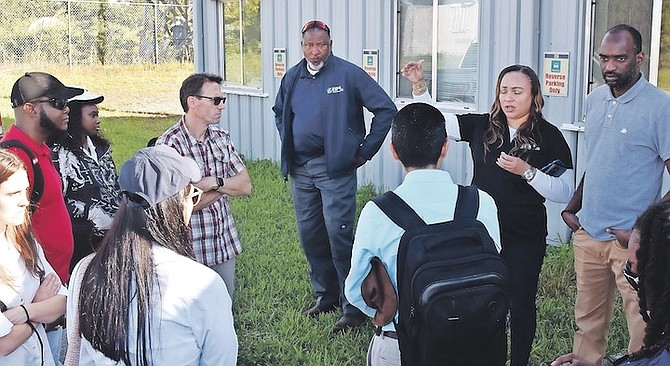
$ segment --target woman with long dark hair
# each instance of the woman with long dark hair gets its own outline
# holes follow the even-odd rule
[[[101,134],[98,104],[105,98],[85,90],[83,94],[69,99],[68,106],[70,110],[67,134],[61,134],[52,149],[52,158],[61,178],[64,197],[72,223],[74,242],[74,250],[70,265],[70,272],[78,261],[95,250],[99,245],[106,231],[112,222],[112,218],[118,207],[119,193],[118,178],[115,165],[112,159],[112,150],[109,141]]]
[[[29,202],[28,195],[29,183],[27,173],[22,161],[8,150],[0,149],[0,333],[0,365],[7,366],[15,365],[19,366],[40,365],[51,366],[55,364],[43,324],[53,322],[65,313],[66,296],[67,290],[61,284],[55,272],[46,260],[42,249],[32,236],[28,210]]]
[[[563,204],[570,199],[574,185],[574,175],[570,150],[561,132],[544,118],[542,111],[544,102],[538,77],[532,69],[523,65],[511,65],[502,70],[497,79],[494,102],[489,113],[482,114],[446,115],[448,133],[451,138],[468,142],[474,165],[473,184],[491,195],[496,202],[501,230],[502,257],[508,266],[510,297],[511,358],[511,366],[527,366],[536,327],[536,308],[535,301],[539,276],[546,248],[547,226],[547,215],[544,203],[546,199]],[[424,77],[422,61],[406,64],[402,73],[413,83],[413,93],[415,100],[431,102]]]
[[[183,157],[166,144],[142,149],[126,162],[121,169],[119,181],[123,197],[113,222],[96,253],[84,258],[74,269],[70,286],[70,300],[68,304],[67,328],[69,341],[68,358],[78,356],[73,363],[83,365],[111,365],[117,362],[126,365],[234,365],[237,357],[237,339],[233,328],[231,302],[224,282],[214,271],[195,261],[187,227],[193,208],[198,202],[202,193],[194,184],[201,179],[200,170],[193,160]]]

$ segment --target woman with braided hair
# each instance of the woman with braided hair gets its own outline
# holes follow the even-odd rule
[[[640,313],[646,322],[643,346],[639,351],[635,352],[616,361],[613,365],[641,366],[670,365],[670,201],[653,204],[637,220],[629,242],[629,258],[623,271],[624,275],[633,288],[637,290],[640,309]],[[566,364],[577,366],[595,366],[572,353],[558,358],[550,365],[555,366]]]

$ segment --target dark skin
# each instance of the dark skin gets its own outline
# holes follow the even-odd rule
[[[614,97],[619,97],[631,88],[641,77],[640,66],[644,59],[644,52],[636,52],[633,36],[625,30],[613,33],[606,33],[602,40],[599,55],[600,65],[604,80],[609,86]],[[581,226],[576,213],[581,209],[582,201],[583,177],[572,198],[561,215],[563,219],[570,229],[575,233]],[[631,234],[631,230],[607,228],[607,232],[613,234],[622,246],[627,247]],[[662,201],[670,199],[670,190],[663,196]],[[665,161],[666,170],[670,171],[670,160]]]

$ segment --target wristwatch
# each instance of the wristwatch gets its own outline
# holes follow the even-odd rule
[[[536,168],[531,166],[527,170],[523,172],[522,177],[528,182],[532,181],[536,174]]]
[[[218,190],[224,186],[225,184],[224,179],[222,177],[218,177],[216,178],[217,186],[216,190]]]

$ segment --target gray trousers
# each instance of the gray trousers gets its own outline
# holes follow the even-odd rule
[[[312,287],[318,298],[318,305],[325,306],[341,303],[344,314],[360,315],[360,311],[348,303],[344,295],[344,281],[349,272],[353,242],[353,223],[355,212],[357,180],[355,170],[347,174],[333,178],[327,176],[325,155],[313,159],[302,165],[291,170],[290,179],[295,212],[300,240],[309,265],[309,274]]]
[[[227,261],[210,267],[222,278],[225,284],[229,294],[232,300],[233,300],[235,289],[235,278],[236,256]]]

